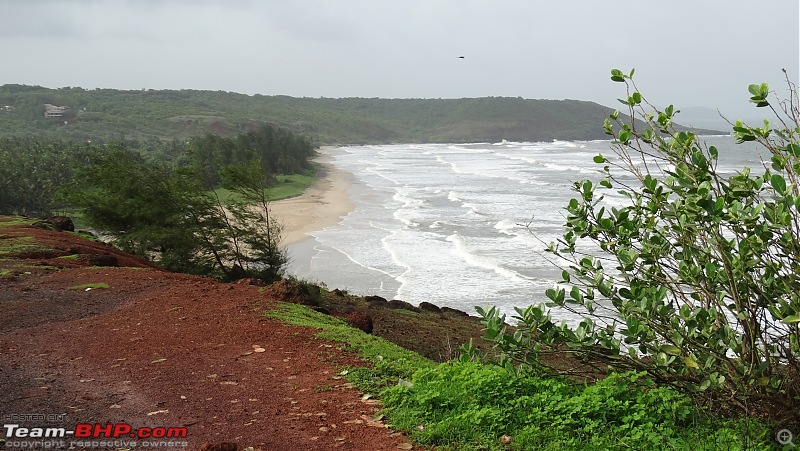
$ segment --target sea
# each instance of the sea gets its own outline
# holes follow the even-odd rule
[[[599,153],[610,159],[615,156],[610,141],[556,141],[548,142],[510,142],[459,144],[411,144],[348,146],[330,150],[332,165],[351,173],[349,195],[356,208],[334,226],[310,234],[312,238],[289,247],[288,275],[359,295],[375,295],[417,304],[424,301],[476,314],[474,306],[495,306],[512,318],[515,308],[547,301],[545,290],[554,286],[562,277],[553,255],[545,252],[547,245],[563,235],[567,203],[577,195],[571,187],[577,180],[602,180],[601,166],[592,160]],[[701,141],[720,150],[719,171],[730,174],[749,166],[757,173],[763,171],[761,160],[769,161],[769,155],[752,143],[736,144],[731,136],[704,136]],[[614,190],[603,190],[607,206],[624,206],[626,199]],[[574,324],[582,319],[565,311],[553,310],[552,318]]]

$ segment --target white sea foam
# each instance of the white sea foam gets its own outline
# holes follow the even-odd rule
[[[472,265],[481,268],[492,271],[515,282],[525,282],[527,278],[516,272],[503,267],[498,261],[490,257],[480,255],[471,248],[463,237],[457,233],[447,236],[447,241],[453,243],[458,254],[468,265]]]
[[[300,277],[324,282],[330,287],[345,288],[355,293],[394,296],[413,303],[428,301],[472,312],[474,305],[491,303],[511,313],[512,307],[545,301],[544,290],[560,277],[560,270],[549,262],[545,247],[563,234],[564,208],[573,196],[572,182],[581,179],[600,180],[602,176],[592,158],[599,153],[613,157],[609,141],[572,142],[557,140],[552,142],[461,144],[426,144],[375,146],[353,146],[333,151],[333,164],[354,174],[350,196],[357,208],[337,225],[315,233],[316,241],[307,262],[294,262],[288,271]],[[731,153],[730,137],[717,137],[713,143],[727,161],[721,161],[720,170],[732,173],[753,158],[753,152]],[[628,199],[604,189],[606,206],[625,206]],[[581,244],[581,250],[597,251],[587,244]],[[576,320],[556,314],[557,319]],[[757,160],[748,164],[755,168]]]

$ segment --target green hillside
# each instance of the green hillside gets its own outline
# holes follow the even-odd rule
[[[106,89],[61,88],[57,89],[20,85],[2,85],[0,89],[0,136],[28,134],[80,140],[146,141],[152,139],[186,138],[209,132],[226,136],[231,136],[265,123],[279,126],[311,137],[316,144],[345,144],[411,142],[472,142],[509,140],[514,141],[537,141],[557,139],[605,139],[601,125],[612,109],[592,102],[569,100],[533,100],[503,97],[452,99],[433,99],[297,98],[285,96],[246,95],[219,91],[168,90],[126,91]],[[45,119],[45,104],[67,107],[62,117]]]

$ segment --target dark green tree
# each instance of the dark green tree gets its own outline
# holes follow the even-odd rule
[[[142,156],[120,145],[109,145],[106,152],[95,157],[91,163],[80,168],[64,197],[73,206],[82,210],[90,224],[114,237],[114,244],[125,250],[149,259],[169,270],[211,276],[227,281],[248,277],[271,281],[279,277],[286,260],[278,245],[280,241],[280,230],[275,222],[261,220],[261,208],[267,201],[253,207],[258,198],[247,197],[254,186],[249,184],[266,179],[257,166],[250,170],[232,168],[228,177],[230,189],[243,193],[243,201],[226,206],[204,188],[199,176],[190,168],[174,168],[145,160]]]

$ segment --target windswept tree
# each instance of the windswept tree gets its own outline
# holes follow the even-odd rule
[[[140,155],[120,145],[108,145],[106,151],[78,170],[69,190],[65,190],[65,199],[73,206],[83,211],[91,224],[113,236],[116,245],[125,250],[152,260],[169,270],[216,277],[228,281],[251,276],[269,282],[279,278],[286,260],[285,255],[279,248],[280,230],[276,222],[263,218],[268,204],[264,192],[266,178],[258,164],[231,168],[226,179],[230,190],[242,193],[242,201],[223,206],[216,196],[205,189],[197,173],[187,167],[176,169],[143,159]]]

